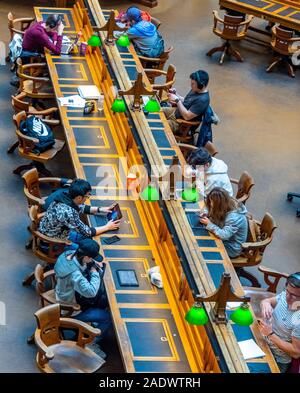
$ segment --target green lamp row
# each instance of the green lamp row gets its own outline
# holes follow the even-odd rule
[[[208,317],[206,312],[200,303],[196,302],[187,313],[185,316],[185,320],[189,323],[193,325],[205,325],[208,321]],[[243,303],[240,307],[233,312],[230,317],[231,320],[238,325],[245,326],[250,326],[253,322],[253,317],[249,309],[249,305],[247,303]]]
[[[93,35],[89,38],[88,43],[88,45],[93,47],[102,46],[102,42],[99,36],[95,35]],[[118,45],[122,47],[126,47],[130,45],[130,42],[129,37],[125,34],[124,34],[120,36],[116,42],[117,44]]]

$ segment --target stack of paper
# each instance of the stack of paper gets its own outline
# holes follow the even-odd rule
[[[242,303],[243,302],[227,302],[226,306],[227,307],[225,308],[230,310],[238,308]]]
[[[58,100],[60,105],[63,106],[79,108],[84,108],[85,104],[85,100],[78,95],[71,95],[73,96],[59,97]]]
[[[239,342],[238,343],[242,353],[245,360],[249,359],[262,357],[266,355],[256,343],[253,339],[243,341]]]
[[[85,99],[99,99],[101,96],[99,91],[96,85],[82,85],[78,87],[78,91],[81,97]]]

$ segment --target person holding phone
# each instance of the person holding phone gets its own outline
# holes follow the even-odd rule
[[[80,179],[75,179],[68,188],[63,188],[56,191],[49,196],[45,202],[46,212],[39,224],[39,231],[43,234],[50,237],[65,240],[72,240],[72,245],[67,247],[76,250],[81,239],[97,236],[105,232],[118,229],[120,224],[120,220],[111,220],[102,226],[94,227],[86,225],[80,218],[80,214],[107,214],[111,212],[114,205],[107,207],[92,207],[85,204],[86,200],[91,196],[92,187],[86,180]]]

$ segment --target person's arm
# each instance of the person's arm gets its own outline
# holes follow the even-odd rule
[[[85,214],[90,214],[94,215],[103,213],[104,214],[110,213],[112,210],[114,206],[114,204],[111,205],[107,207],[93,207],[89,205],[80,205],[84,207],[80,208],[83,210],[81,212]]]
[[[277,304],[277,300],[276,296],[262,300],[260,305],[262,313],[263,318],[266,319],[270,319],[272,315],[273,311]]]
[[[62,38],[63,28],[64,28],[63,24],[60,24],[58,28],[56,42],[55,44],[53,43],[46,32],[46,30],[40,37],[40,44],[48,49],[53,53],[59,55],[61,52],[62,42]]]
[[[239,229],[234,220],[228,219],[223,228],[221,228],[210,221],[210,219],[205,217],[200,219],[201,223],[205,224],[206,225],[206,229],[212,232],[218,237],[223,240],[227,240],[231,238],[238,230]]]
[[[75,291],[76,291],[81,295],[87,298],[92,298],[96,296],[98,292],[100,285],[100,279],[101,281],[99,274],[96,270],[97,269],[92,268],[91,271],[90,277],[90,281],[89,281],[83,276],[81,272],[77,271],[72,274],[72,279],[74,286]]]

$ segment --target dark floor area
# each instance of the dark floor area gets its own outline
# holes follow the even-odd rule
[[[288,203],[285,196],[288,191],[300,192],[299,170],[300,158],[300,116],[299,105],[300,91],[299,87],[300,73],[298,68],[295,79],[289,78],[283,69],[266,75],[265,70],[272,56],[270,50],[245,41],[237,45],[245,59],[243,64],[227,58],[223,66],[219,66],[217,54],[210,59],[205,55],[208,50],[220,43],[219,38],[212,33],[212,9],[218,9],[218,0],[158,0],[159,6],[151,10],[151,14],[162,21],[161,31],[168,45],[176,47],[170,59],[177,68],[176,83],[177,90],[183,95],[188,91],[190,73],[200,68],[206,69],[210,75],[210,90],[213,107],[221,119],[221,123],[213,129],[215,143],[220,153],[218,157],[227,163],[232,177],[238,178],[243,170],[247,170],[254,178],[256,184],[247,208],[259,220],[267,210],[273,215],[278,225],[274,240],[265,253],[263,265],[282,271],[293,272],[300,270],[300,222],[295,215],[296,208],[300,206],[300,200]],[[17,153],[8,156],[5,151],[15,138],[10,97],[16,90],[8,84],[12,76],[7,65],[0,68],[0,153],[1,157],[0,202],[1,209],[0,228],[1,259],[0,270],[0,300],[6,304],[7,314],[7,326],[0,326],[0,372],[38,372],[35,363],[35,347],[26,345],[26,338],[33,332],[35,325],[33,313],[39,306],[34,287],[22,287],[22,280],[39,261],[24,246],[28,236],[26,228],[28,224],[26,205],[21,178],[12,174],[12,170],[22,162]],[[2,41],[8,42],[7,11],[12,11],[16,17],[33,15],[32,5],[49,5],[49,1],[16,0],[12,3],[7,0],[1,0],[0,15],[0,36]],[[118,372],[123,369],[115,340],[113,336],[103,348],[110,355],[101,372]],[[66,147],[49,166],[56,176],[73,177],[71,162]],[[122,1],[102,2],[123,9],[134,2]],[[263,26],[264,22],[257,20],[255,24]]]

